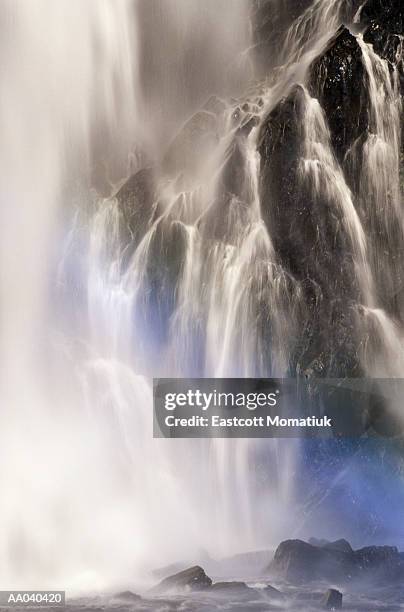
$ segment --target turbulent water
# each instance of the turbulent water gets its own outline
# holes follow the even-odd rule
[[[398,71],[376,53],[351,20],[362,55],[370,104],[370,125],[359,155],[354,147],[342,160],[335,155],[326,113],[308,85],[309,70],[342,23],[344,2],[317,0],[305,4],[295,18],[281,1],[271,3],[269,14],[278,19],[279,40],[264,63],[255,37],[254,12],[260,3],[219,0],[72,1],[2,1],[0,108],[2,192],[0,255],[1,327],[1,429],[0,576],[6,587],[60,587],[96,589],[146,580],[148,570],[181,559],[192,559],[204,549],[217,556],[273,545],[302,529],[311,512],[310,499],[301,496],[298,443],[249,440],[152,440],[152,376],[250,377],[289,376],[315,367],[296,358],[309,308],[305,283],[280,257],[275,227],[263,212],[276,204],[262,192],[262,134],[267,118],[298,84],[301,153],[298,171],[299,186],[315,202],[324,202],[343,233],[355,289],[349,300],[362,375],[400,377],[404,369],[400,260],[386,253],[386,243],[399,254],[404,244],[400,183],[401,102]],[[386,308],[384,297],[398,293],[394,308]],[[318,225],[319,243],[329,241],[327,230]],[[356,187],[347,178],[346,162],[354,169]],[[131,190],[140,208],[128,210]]]

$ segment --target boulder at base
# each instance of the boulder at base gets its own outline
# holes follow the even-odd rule
[[[331,610],[337,610],[342,608],[342,601],[343,597],[341,592],[335,589],[329,589],[325,594],[322,601],[322,605],[324,609]]]
[[[200,566],[194,566],[192,567],[168,577],[161,581],[153,590],[156,593],[164,593],[172,591],[200,591],[205,589],[211,587],[212,583],[211,579]]]
[[[280,544],[269,567],[269,572],[273,576],[296,584],[322,580],[326,580],[338,585],[356,580],[371,580],[383,584],[404,580],[404,563],[396,547],[386,546],[371,546],[354,551],[346,540],[342,540],[319,547],[300,540],[287,540]]]
[[[314,546],[300,540],[288,540],[281,543],[275,553],[274,558],[270,566],[270,572],[275,576],[286,580],[293,583],[300,583],[314,581],[321,579],[338,582],[336,583],[347,581],[354,572],[354,561],[350,556],[342,552]]]

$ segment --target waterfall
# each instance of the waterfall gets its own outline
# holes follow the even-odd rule
[[[131,130],[136,114],[132,54],[136,48],[136,27],[131,26],[131,12],[129,3],[89,2],[84,6],[76,3],[40,1],[34,4],[7,1],[2,4],[2,40],[0,121],[2,130],[1,163],[3,168],[1,223],[0,269],[2,302],[1,317],[1,423],[2,469],[0,479],[4,494],[0,506],[2,527],[0,563],[4,584],[39,586],[44,576],[53,584],[62,579],[70,580],[72,568],[83,575],[89,571],[98,555],[96,541],[100,526],[94,525],[92,508],[101,501],[89,491],[119,488],[104,462],[104,475],[96,457],[102,457],[100,443],[85,409],[85,399],[78,386],[78,372],[71,349],[80,331],[72,327],[68,335],[61,334],[57,321],[61,314],[60,299],[75,318],[81,304],[61,291],[56,279],[58,267],[63,257],[63,245],[74,206],[86,207],[91,201],[92,171],[92,149],[102,132],[103,145],[112,152],[115,146],[115,163],[120,159],[125,168],[135,133]],[[108,521],[99,516],[106,529],[106,539],[112,538],[113,510]]]
[[[310,96],[304,89],[304,110],[302,118],[304,134],[303,139],[305,149],[301,167],[302,181],[308,180],[311,184],[314,197],[324,197],[325,201],[338,208],[336,214],[340,216],[348,234],[354,254],[354,264],[365,301],[372,300],[372,283],[368,266],[366,236],[353,202],[353,197],[348,185],[331,149],[330,136],[324,114],[318,101]]]
[[[379,57],[359,34],[358,39],[363,55],[364,64],[367,72],[370,104],[370,125],[367,139],[364,145],[362,170],[360,187],[362,204],[369,230],[374,238],[369,256],[378,292],[373,302],[365,304],[365,317],[369,320],[370,336],[376,337],[367,348],[365,361],[372,376],[400,377],[403,371],[404,359],[404,337],[397,320],[402,316],[402,300],[398,297],[395,307],[389,308],[390,312],[381,307],[386,299],[394,298],[397,288],[397,279],[401,278],[402,260],[401,253],[404,235],[403,215],[400,182],[400,157],[402,121],[401,117],[402,107],[398,70],[396,66],[390,67],[387,61]],[[390,245],[390,254],[386,253],[386,243]],[[397,53],[400,60],[401,47]]]
[[[287,377],[319,371],[324,339],[336,313],[353,324],[346,334],[355,346],[356,370],[371,376],[401,376],[403,361],[402,299],[396,294],[402,261],[403,223],[400,165],[402,110],[398,66],[392,68],[352,26],[366,73],[363,83],[369,98],[367,131],[340,156],[336,150],[327,110],[310,82],[313,63],[325,53],[342,23],[343,2],[314,0],[281,26],[282,40],[261,76],[254,33],[254,10],[281,11],[281,2],[265,3],[219,0],[89,0],[85,2],[3,0],[1,128],[2,196],[0,255],[1,329],[0,341],[1,453],[0,574],[8,588],[59,587],[94,590],[149,581],[151,569],[195,557],[202,549],[216,557],[276,545],[281,538],[297,535],[306,501],[299,473],[301,442],[292,440],[165,440],[152,438],[152,377]],[[286,171],[283,158],[266,160],[279,117],[290,111],[278,134],[279,142],[293,131],[289,153],[297,158],[279,192],[301,194],[296,217],[277,200],[276,177]],[[305,219],[310,232],[300,252]],[[384,252],[386,241],[399,255]],[[335,358],[327,370],[336,373]]]

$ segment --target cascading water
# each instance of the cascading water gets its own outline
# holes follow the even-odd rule
[[[396,321],[402,316],[402,302],[399,295],[389,314],[380,308],[386,298],[394,298],[397,291],[401,294],[401,288],[396,285],[401,284],[402,256],[402,247],[404,235],[403,216],[400,182],[401,116],[402,107],[398,69],[376,54],[371,45],[365,43],[362,37],[358,36],[368,80],[370,107],[369,113],[370,119],[369,133],[364,147],[360,194],[362,205],[372,236],[376,236],[370,248],[369,256],[375,280],[377,296],[365,305],[366,318],[370,319],[370,325],[381,347],[377,352],[372,344],[367,352],[367,361],[370,374],[388,377],[401,377],[403,370],[404,348],[402,331]],[[397,62],[401,60],[401,44],[397,51]],[[386,243],[390,244],[391,252],[386,254]]]
[[[8,588],[61,586],[92,589],[146,580],[147,570],[182,559],[192,559],[201,548],[216,556],[273,545],[296,532],[305,503],[298,485],[298,444],[294,441],[223,440],[161,440],[152,438],[151,379],[158,376],[243,377],[287,376],[314,371],[318,362],[305,347],[313,311],[326,300],[349,299],[361,351],[360,368],[372,376],[402,374],[401,303],[389,310],[380,296],[396,287],[400,263],[381,256],[382,245],[368,239],[380,227],[401,249],[403,243],[399,177],[401,99],[398,74],[358,33],[369,98],[369,125],[360,155],[349,151],[341,161],[335,153],[325,111],[309,86],[311,66],[341,26],[344,3],[316,0],[306,5],[292,23],[284,22],[283,40],[264,80],[259,78],[251,15],[260,3],[213,1],[97,1],[80,5],[42,0],[34,4],[2,2],[5,19],[1,66],[3,87],[0,117],[2,132],[1,328],[2,470],[0,482],[5,495],[0,505],[0,573]],[[330,222],[315,223],[313,244],[322,248],[338,242],[346,254],[352,277],[324,290],[324,262],[309,254],[304,275],[278,242],[288,242],[279,232],[278,214],[283,213],[272,188],[266,196],[263,181],[266,124],[291,97],[301,124],[296,184],[313,204],[312,220],[329,214]],[[348,164],[360,169],[359,187],[349,180]],[[11,53],[15,38],[20,52]]]

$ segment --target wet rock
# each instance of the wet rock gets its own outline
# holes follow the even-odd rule
[[[363,35],[365,42],[372,44],[375,52],[381,57],[398,66],[400,72],[402,92],[404,93],[403,65],[400,61],[402,58],[402,37],[404,34],[404,6],[401,0],[368,0],[364,5],[360,13],[361,24],[368,26]]]
[[[261,208],[263,217],[269,228],[274,245],[282,263],[291,274],[300,280],[311,279],[315,284],[305,286],[308,291],[313,290],[315,285],[319,286],[323,295],[330,290],[333,298],[340,292],[334,290],[338,284],[346,299],[352,277],[352,260],[350,254],[350,247],[343,229],[343,220],[333,198],[322,185],[330,182],[326,172],[322,173],[324,160],[318,161],[320,189],[314,189],[314,180],[305,170],[305,140],[304,127],[306,107],[309,102],[301,86],[296,86],[287,97],[280,102],[264,121],[261,130],[259,142],[259,150],[261,157]]]
[[[375,126],[371,108],[369,80],[361,47],[357,39],[346,27],[341,27],[328,45],[324,53],[314,62],[310,70],[309,89],[312,95],[318,99],[324,112],[330,132],[333,150],[343,171],[345,180],[353,195],[353,203],[366,233],[372,236],[372,240],[374,247],[375,261],[370,254],[370,267],[374,276],[374,286],[381,304],[393,318],[399,316],[399,300],[390,297],[394,292],[402,267],[398,262],[401,255],[400,248],[386,249],[385,245],[399,243],[399,238],[394,223],[389,227],[378,211],[380,206],[375,204],[376,192],[365,177],[374,141]],[[364,32],[364,41],[373,44],[374,50],[382,57],[394,63],[402,45],[399,35],[388,29],[388,5],[385,13],[380,9],[366,13],[367,3],[360,13],[358,6],[357,15],[361,15],[360,27]],[[394,187],[386,196],[387,202],[394,193]],[[404,93],[404,76],[401,70],[402,85]],[[393,72],[392,64],[389,71]]]
[[[342,603],[343,597],[341,592],[335,589],[329,589],[325,594],[322,603],[322,607],[328,610],[336,610],[342,608]]]
[[[163,593],[172,591],[177,592],[186,591],[184,592],[195,591],[199,591],[207,589],[212,586],[212,579],[207,575],[201,566],[194,566],[187,569],[166,578],[153,588],[153,592],[158,593]]]
[[[390,34],[381,26],[377,22],[372,22],[365,32],[364,37],[365,42],[372,44],[375,52],[381,57],[395,64],[399,58],[402,42],[400,36],[395,34]]]
[[[133,248],[140,242],[149,227],[153,214],[153,207],[156,192],[154,174],[152,168],[146,168],[140,170],[128,179],[115,195],[124,220],[124,226],[122,229],[122,234],[123,243],[131,243]]]
[[[342,19],[344,23],[350,23],[359,21],[361,29],[366,28],[364,34],[364,40],[373,44],[376,52],[387,59],[392,61],[396,58],[389,48],[391,42],[395,47],[399,40],[397,37],[404,34],[404,7],[401,0],[362,0],[344,0],[342,14]]]
[[[402,0],[367,0],[360,13],[361,21],[376,22],[383,26],[386,31],[393,34],[404,34],[404,5]]]
[[[352,261],[352,250],[339,209],[325,187],[315,190],[309,175],[303,173],[305,154],[304,115],[308,97],[300,86],[296,86],[264,119],[259,137],[259,149],[261,160],[260,176],[261,208],[262,216],[269,229],[278,260],[284,269],[301,283],[307,310],[300,325],[301,333],[296,342],[296,349],[291,366],[299,375],[316,376],[353,376],[359,368],[356,344],[354,310],[346,306],[357,299],[357,288]],[[328,184],[326,172],[319,183]],[[322,173],[322,166],[320,161],[317,167]]]
[[[288,581],[294,583],[301,583],[324,579],[337,582],[349,580],[354,571],[354,561],[352,557],[342,552],[329,550],[313,546],[300,540],[288,540],[281,543],[275,553],[273,561],[270,566],[271,573]]]
[[[356,580],[371,580],[378,583],[382,583],[402,580],[404,576],[404,565],[397,548],[386,546],[372,546],[354,551],[346,540],[341,540],[321,547],[312,545],[300,540],[287,540],[280,544],[269,567],[270,572],[275,576],[297,584],[323,580],[327,580],[336,583],[344,583]]]
[[[259,150],[261,157],[261,209],[264,220],[270,229],[275,248],[281,261],[293,275],[300,278],[306,276],[309,267],[307,243],[312,243],[314,230],[311,220],[310,201],[300,191],[298,176],[298,166],[301,153],[301,134],[300,125],[302,113],[303,95],[300,87],[295,87],[287,98],[283,99],[264,121],[261,130],[259,141]]]
[[[337,158],[342,161],[350,148],[357,139],[366,132],[368,125],[368,112],[369,100],[366,86],[367,76],[362,59],[362,52],[356,38],[349,31],[346,27],[342,26],[329,43],[326,50],[313,64],[310,72],[309,87],[313,96],[319,99],[321,105],[325,112],[331,135],[331,141]]]
[[[311,0],[285,0],[281,2],[275,2],[272,0],[253,0],[252,4],[251,19],[253,25],[254,41],[255,42],[254,51],[256,66],[261,74],[266,74],[271,66],[278,65],[282,62],[283,46],[286,32],[293,22],[307,10],[311,3]]]
[[[370,573],[374,574],[380,580],[392,580],[404,577],[404,566],[399,552],[397,548],[393,546],[370,546],[358,550],[353,553],[358,571],[359,575]]]
[[[353,550],[350,544],[347,540],[343,539],[340,539],[333,542],[328,542],[322,546],[324,549],[337,551],[344,552],[349,554],[353,552]]]

